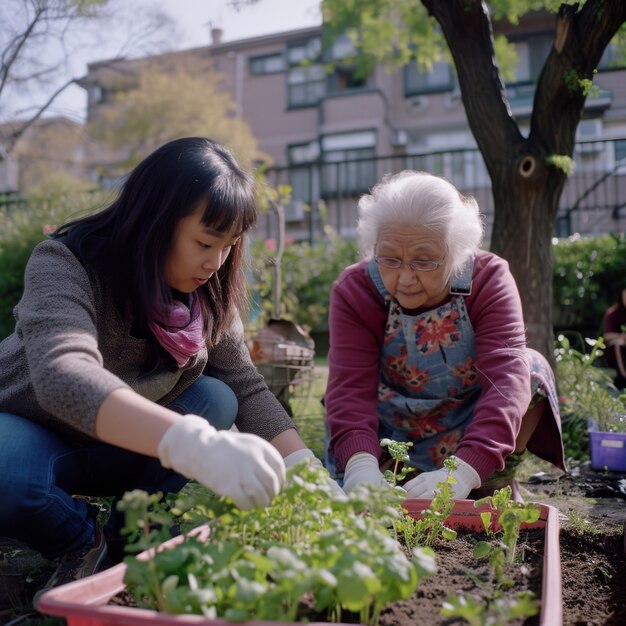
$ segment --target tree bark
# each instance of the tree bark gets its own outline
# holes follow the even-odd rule
[[[552,234],[560,198],[567,176],[566,172],[548,163],[546,158],[554,155],[572,157],[575,143],[575,133],[582,114],[586,96],[578,81],[591,78],[606,47],[626,18],[626,1],[587,0],[578,11],[578,5],[562,5],[557,16],[554,45],[538,80],[528,139],[522,136],[511,112],[495,59],[491,21],[487,4],[479,0],[422,0],[423,4],[440,25],[454,60],[468,122],[483,157],[492,182],[495,213],[490,249],[507,260],[520,291],[529,344],[553,361],[552,296]]]

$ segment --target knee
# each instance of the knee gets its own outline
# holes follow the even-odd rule
[[[236,395],[228,385],[217,379],[203,376],[204,397],[206,398],[205,410],[202,415],[215,428],[219,430],[227,430],[231,428],[235,422],[238,411],[238,403]]]

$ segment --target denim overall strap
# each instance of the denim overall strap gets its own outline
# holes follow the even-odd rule
[[[379,292],[382,296],[387,304],[391,301],[391,296],[384,285],[380,272],[379,267],[374,258],[371,258],[368,263],[368,271],[370,276]]]
[[[473,270],[474,262],[474,258],[473,256],[466,261],[459,273],[452,276],[451,280],[449,293],[452,295],[456,295],[467,296],[471,295]]]

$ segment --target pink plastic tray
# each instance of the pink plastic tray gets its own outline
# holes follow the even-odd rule
[[[147,610],[106,604],[110,598],[125,589],[123,581],[126,565],[121,564],[98,574],[52,589],[41,595],[37,607],[40,612],[66,618],[68,626],[175,626],[179,625],[216,626],[232,626],[232,622],[221,619],[209,619],[196,615],[170,615]],[[541,504],[541,515],[537,522],[525,527],[545,529],[542,593],[542,603],[539,624],[543,626],[562,626],[562,596],[559,539],[558,511],[552,506]],[[474,530],[479,532],[483,530],[480,512],[488,510],[488,507],[474,508],[474,500],[458,500],[446,523],[452,528]],[[421,512],[429,506],[430,500],[413,499],[405,501],[404,506],[413,517],[419,517]],[[278,626],[278,621],[255,621],[239,622],[238,626]],[[172,545],[180,541],[179,536],[163,545]],[[149,558],[151,552],[145,552],[140,557]],[[205,533],[207,527],[202,527],[198,532]],[[321,626],[321,623],[310,623],[309,626]]]

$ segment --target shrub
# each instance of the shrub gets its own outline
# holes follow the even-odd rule
[[[602,323],[605,310],[617,300],[618,294],[625,285],[624,281],[626,276],[626,236],[622,233],[617,234],[589,237],[574,236],[556,241],[554,247],[554,265],[553,284],[554,290],[553,315],[555,328],[577,330],[587,336],[596,336],[602,333]]]
[[[329,224],[324,225],[324,235],[311,244],[306,242],[286,243],[281,265],[282,272],[282,309],[281,317],[299,324],[311,331],[323,331],[327,329],[330,292],[333,282],[344,268],[358,260],[357,243],[353,240],[344,240]],[[272,274],[269,268],[272,262],[273,240],[266,241],[258,240],[252,246],[253,267],[251,286],[259,305],[260,322],[264,324],[273,314],[273,293]]]
[[[88,212],[102,198],[101,194],[88,193],[79,189],[72,191],[62,187],[46,197],[36,194],[28,196],[23,204],[10,209],[0,210],[0,340],[12,333],[15,325],[13,310],[22,295],[24,272],[26,264],[34,247],[46,238],[47,234],[57,225],[74,216]]]

